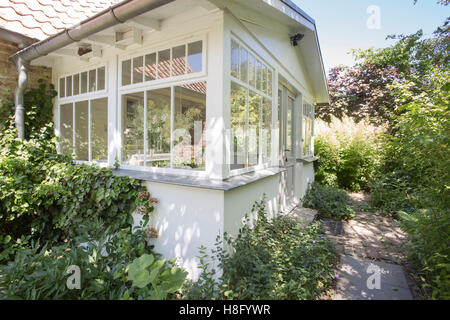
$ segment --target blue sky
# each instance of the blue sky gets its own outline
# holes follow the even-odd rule
[[[339,64],[350,65],[354,63],[352,56],[348,52],[351,48],[387,47],[392,41],[385,40],[387,35],[396,34],[411,34],[422,28],[425,34],[430,34],[440,25],[444,22],[446,17],[450,15],[450,6],[443,6],[436,4],[437,0],[419,0],[415,6],[412,0],[293,0],[298,6],[315,19],[317,25],[320,43],[326,70]],[[372,15],[367,13],[368,6],[377,6],[380,10],[379,29],[371,29],[367,26],[367,22]],[[376,23],[377,20],[370,20]]]

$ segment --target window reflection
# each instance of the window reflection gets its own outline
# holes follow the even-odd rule
[[[129,94],[122,96],[122,163],[135,166],[144,166],[144,96],[143,91],[139,93]]]
[[[147,118],[146,123],[147,145],[146,166],[157,167],[170,167],[170,141],[171,137],[170,126],[170,118],[171,88],[164,88],[155,90],[147,91]]]
[[[206,118],[206,82],[198,82],[174,87],[174,130],[173,137],[174,141],[173,160],[173,166],[177,168],[181,168],[204,169],[205,165],[205,152],[206,144],[205,140]]]

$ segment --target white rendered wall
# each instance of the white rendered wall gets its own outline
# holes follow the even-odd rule
[[[224,230],[232,236],[236,236],[242,223],[245,214],[249,215],[250,219],[254,219],[255,215],[250,212],[255,201],[259,201],[264,194],[266,195],[269,217],[272,217],[278,213],[279,209],[279,184],[280,176],[277,174],[244,186],[230,190],[225,192],[224,209]]]
[[[156,206],[150,225],[154,226],[159,232],[159,237],[156,239],[150,239],[151,243],[155,245],[155,252],[160,253],[167,259],[177,258],[178,264],[187,270],[190,278],[194,280],[198,279],[200,271],[198,258],[200,245],[211,249],[215,248],[214,244],[217,236],[224,230],[224,200],[223,191],[205,189],[150,182],[146,182],[147,187],[152,196],[158,199],[160,203]],[[139,221],[140,215],[134,214],[135,222]]]

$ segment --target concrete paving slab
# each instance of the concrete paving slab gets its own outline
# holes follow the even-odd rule
[[[398,265],[381,262],[355,258],[344,254],[341,258],[338,275],[337,288],[334,300],[411,300],[413,299],[404,274],[402,267]]]

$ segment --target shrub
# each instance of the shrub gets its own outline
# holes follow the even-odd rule
[[[351,199],[345,191],[333,187],[323,186],[317,183],[313,183],[308,190],[302,201],[303,206],[318,210],[318,213],[321,218],[331,218],[335,220],[345,220],[353,218],[355,214],[354,210],[348,205],[351,203]]]
[[[324,136],[319,136],[315,138],[315,154],[319,159],[314,163],[315,169],[315,180],[319,183],[327,186],[338,187],[338,178],[337,173],[339,165],[339,153],[338,146]]]
[[[0,266],[1,281],[4,289],[0,291],[0,299],[20,299],[35,300],[58,299],[128,299],[158,299],[175,298],[175,292],[179,290],[186,276],[186,272],[174,265],[174,260],[167,262],[152,252],[152,248],[148,246],[145,234],[141,228],[132,233],[130,227],[114,232],[99,219],[95,224],[92,220],[81,228],[83,234],[65,243],[51,246],[47,244],[32,243],[28,248],[18,250],[14,260],[4,266]],[[80,268],[80,288],[69,289],[67,285],[70,281],[68,271],[69,266],[76,266]],[[151,284],[135,280],[145,278],[147,271],[141,269],[151,266]],[[150,265],[141,262],[151,261]]]
[[[316,222],[307,226],[303,226],[290,216],[278,216],[269,221],[266,212],[266,202],[255,203],[253,210],[258,211],[258,217],[255,223],[251,226],[248,216],[236,239],[225,234],[225,244],[219,239],[213,254],[214,260],[223,271],[221,276],[218,280],[214,281],[215,270],[211,270],[205,263],[208,257],[205,253],[205,247],[202,251],[203,273],[198,283],[192,284],[186,291],[186,298],[195,299],[273,299],[316,299],[330,284],[334,277],[333,268],[336,256],[332,244],[324,238],[320,223]]]
[[[37,133],[32,133],[29,140],[21,140],[17,138],[15,129],[11,128],[0,133],[0,200],[0,235],[13,241],[23,236],[30,235],[33,239],[43,241],[60,241],[78,234],[78,225],[93,217],[101,218],[106,225],[114,226],[119,229],[129,224],[132,218],[131,213],[139,202],[138,193],[146,190],[138,181],[125,177],[116,177],[111,170],[106,168],[100,169],[91,165],[73,165],[71,158],[57,153],[55,138],[52,138],[53,130],[52,125],[45,126]],[[5,245],[1,245],[0,250],[5,249]]]
[[[419,266],[419,274],[424,282],[424,287],[430,289],[432,298],[450,300],[450,245],[447,240],[450,234],[450,212],[426,210],[422,209],[410,214],[403,212],[399,214],[401,219],[403,228],[408,232],[410,240],[410,252],[412,260]]]
[[[374,179],[374,177],[380,164],[381,152],[380,147],[379,134],[385,128],[372,126],[367,121],[355,122],[349,118],[345,117],[341,120],[334,118],[331,123],[326,123],[322,121],[317,121],[317,135],[315,139],[315,154],[319,159],[315,164],[315,181],[326,186],[337,187],[353,191],[369,190],[370,184]]]

